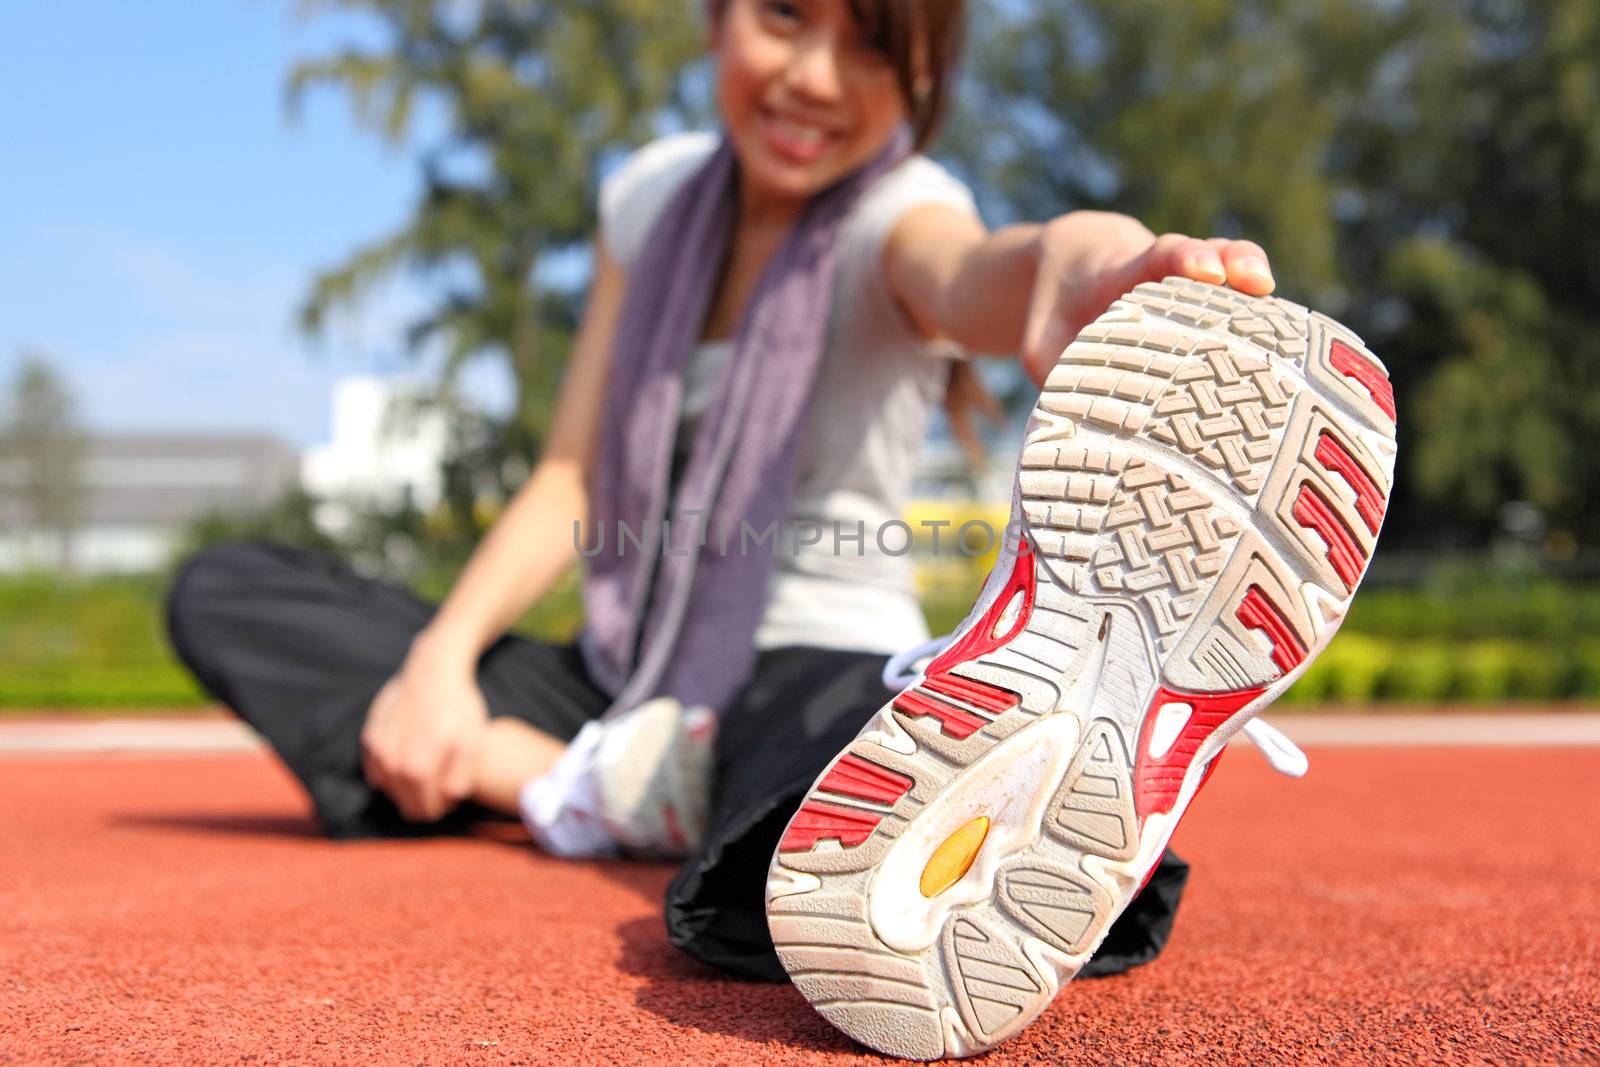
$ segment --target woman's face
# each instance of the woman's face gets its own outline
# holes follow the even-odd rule
[[[861,166],[881,149],[907,116],[892,65],[877,43],[865,38],[845,0],[727,0],[712,24],[712,43],[718,57],[718,97],[722,115],[750,191],[784,199],[803,199],[814,195]]]

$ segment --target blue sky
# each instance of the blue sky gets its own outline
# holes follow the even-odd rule
[[[283,78],[293,59],[357,37],[362,26],[337,19],[295,20],[293,0],[191,0],[177,4],[99,2],[10,5],[5,16],[7,54],[0,66],[0,370],[7,379],[22,347],[43,350],[68,374],[85,420],[92,428],[269,431],[302,445],[326,438],[330,385],[339,375],[404,370],[396,338],[419,294],[403,282],[378,295],[359,319],[341,325],[327,344],[313,348],[293,330],[293,313],[313,272],[402,220],[417,187],[413,160],[355,127],[342,99],[330,93],[313,96],[297,122],[286,117]],[[476,379],[474,391],[491,403],[505,395],[503,384],[489,373]]]

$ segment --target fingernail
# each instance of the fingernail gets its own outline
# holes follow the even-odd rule
[[[1197,254],[1190,257],[1188,263],[1190,274],[1198,279],[1218,283],[1225,281],[1227,276],[1220,257],[1212,255]]]
[[[1265,260],[1253,257],[1240,261],[1239,266],[1240,272],[1251,279],[1269,285],[1275,284],[1275,280]]]

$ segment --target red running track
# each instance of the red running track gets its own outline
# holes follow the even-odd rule
[[[792,988],[727,981],[667,945],[655,904],[671,872],[651,865],[558,863],[513,842],[486,840],[333,844],[315,838],[290,780],[264,757],[0,760],[0,1062],[369,1063],[855,1063],[872,1059],[825,1024]],[[1197,868],[1167,955],[1125,977],[1072,984],[1038,1023],[983,1063],[1050,1063],[1590,1061],[1600,1056],[1600,750],[1319,750],[1303,783],[1274,778],[1249,754],[1234,753],[1181,830],[1177,844]]]

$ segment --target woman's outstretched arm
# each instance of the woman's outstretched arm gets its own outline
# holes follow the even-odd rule
[[[362,737],[367,780],[390,796],[408,819],[435,820],[473,792],[487,721],[487,710],[474,678],[478,658],[577,558],[573,526],[587,515],[586,473],[592,458],[610,361],[610,350],[625,287],[625,277],[597,241],[595,277],[558,400],[551,434],[541,459],[512,502],[482,540],[435,617],[414,641],[403,667],[374,699]]]
[[[1267,295],[1275,287],[1265,253],[1253,242],[1215,238],[1204,240],[1179,234],[1156,235],[1130,216],[1104,212],[1077,211],[1043,223],[1010,226],[991,233],[975,215],[944,205],[926,205],[905,213],[885,244],[884,263],[891,287],[909,318],[929,337],[949,338],[976,352],[1017,354],[1034,380],[1040,383],[1065,346],[1118,296],[1140,283],[1174,274],[1232,287],[1253,295]]]

